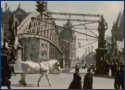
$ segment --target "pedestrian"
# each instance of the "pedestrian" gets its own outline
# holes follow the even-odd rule
[[[22,74],[21,76],[21,80],[19,80],[19,83],[24,86],[26,86],[27,85],[26,80],[25,74]]]
[[[83,82],[84,80],[83,85],[83,89],[93,89],[93,74],[91,73],[91,69],[89,69],[88,68],[87,73],[85,76]]]
[[[111,66],[112,72],[112,77],[115,77],[117,70],[117,63],[113,63],[112,68]]]
[[[14,48],[12,47],[10,47],[9,52],[8,58],[9,66],[10,67],[9,70],[10,70],[12,75],[12,73],[15,74],[14,70],[14,66],[16,59],[14,53]]]
[[[1,61],[2,68],[1,66],[2,74],[1,72],[2,76],[1,81],[2,86],[7,86],[9,90],[10,88],[11,90],[11,83],[10,79],[11,77],[11,73],[9,69],[10,67],[9,68],[8,57],[8,52],[9,52],[5,45],[5,43],[2,48],[2,52]]]
[[[122,65],[124,64],[120,65],[120,83],[121,89],[124,89],[124,65]]]
[[[110,65],[109,70],[109,77],[111,77],[112,76],[111,67]]]
[[[69,89],[81,89],[82,88],[81,83],[81,76],[79,74],[79,70],[77,68],[75,72],[73,75],[73,79],[70,85],[69,84]]]
[[[121,75],[120,70],[120,68],[121,67],[117,66],[117,70],[115,74],[114,87],[116,89],[120,89],[120,75],[121,77],[120,73]]]
[[[79,73],[79,64],[76,64],[75,68],[75,72],[78,71]]]

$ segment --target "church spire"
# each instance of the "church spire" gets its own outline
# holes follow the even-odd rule
[[[6,4],[5,2],[5,12],[7,10],[8,6],[7,2]]]
[[[19,10],[21,7],[21,3],[19,1],[18,8]]]

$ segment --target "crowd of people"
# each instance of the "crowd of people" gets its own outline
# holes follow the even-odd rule
[[[81,77],[79,73],[79,67],[77,64],[75,68],[75,73],[73,75],[73,79],[68,88],[69,89],[93,89],[93,76],[94,76],[92,72],[92,68],[88,68],[87,72],[84,77],[83,81],[83,85],[82,82]],[[123,71],[124,67],[123,65],[119,65],[118,64],[117,69],[114,76],[114,89],[124,89],[124,69]]]

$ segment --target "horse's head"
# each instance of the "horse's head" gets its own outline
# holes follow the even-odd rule
[[[54,70],[60,71],[60,64],[58,60],[54,59],[54,60],[49,61],[52,62],[53,66],[52,65],[53,69]]]

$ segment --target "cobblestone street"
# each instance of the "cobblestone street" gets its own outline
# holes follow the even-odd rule
[[[28,85],[26,87],[22,87],[19,83],[20,75],[13,76],[11,80],[12,82],[12,89],[31,89],[29,88],[36,89],[67,89],[69,85],[72,80],[72,74],[60,73],[62,74],[56,74],[58,75],[53,74],[49,74],[49,78],[51,79],[52,87],[53,88],[49,87],[49,86],[47,81],[45,77],[43,77],[40,83],[40,87],[37,87],[37,81],[39,77],[39,75],[37,74],[29,75],[28,74],[26,78],[27,82]],[[94,77],[94,80],[93,85],[94,89],[113,89],[113,85],[114,81],[113,79],[107,78]],[[82,80],[83,83],[83,78],[85,74],[81,74]],[[5,88],[7,87],[2,87]]]
[[[17,0],[16,2],[12,2],[7,0],[3,0],[1,3],[1,79],[1,83],[2,89],[83,89],[81,88],[88,89],[124,89],[124,1],[119,1],[115,2],[113,1],[107,2],[103,1],[84,1],[86,2],[78,1],[69,1],[71,2],[63,1],[58,1],[54,2],[45,0],[35,1],[31,1],[29,4],[29,1],[23,1]]]

